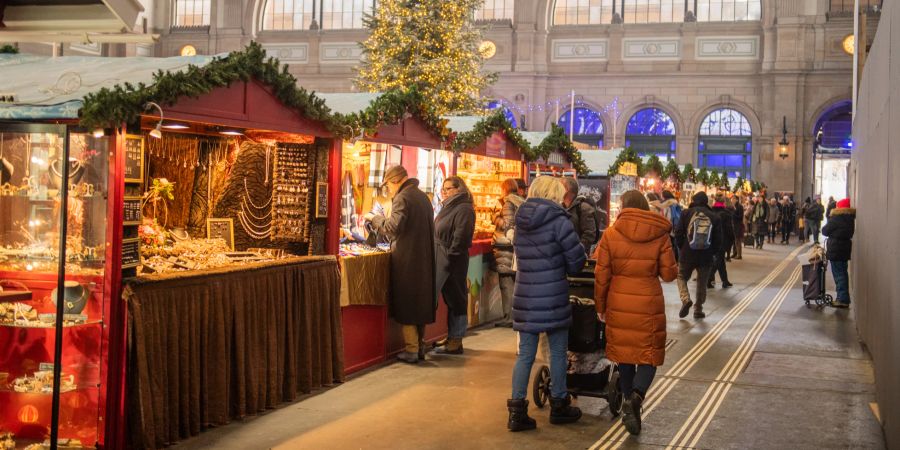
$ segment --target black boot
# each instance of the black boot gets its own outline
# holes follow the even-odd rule
[[[509,412],[508,429],[514,432],[536,429],[536,421],[532,418],[528,416],[528,401],[525,399],[510,399],[507,402]]]
[[[550,401],[551,405],[550,420],[549,418],[551,424],[562,424],[573,423],[579,420],[582,415],[581,409],[571,406],[571,399],[567,395],[564,399],[559,399],[551,397]]]
[[[643,399],[637,392],[633,392],[630,397],[628,397],[624,400],[623,407],[623,415],[622,420],[625,427],[628,432],[633,435],[639,435],[641,431],[641,406]]]

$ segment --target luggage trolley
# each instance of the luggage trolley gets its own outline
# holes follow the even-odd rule
[[[588,261],[583,271],[578,276],[569,278],[569,292],[572,305],[573,324],[570,330],[568,355],[569,369],[566,380],[568,393],[576,398],[580,396],[605,399],[614,418],[620,415],[624,398],[618,386],[619,373],[616,365],[605,359],[605,324],[598,321],[593,299],[595,261]],[[540,408],[548,403],[551,393],[551,384],[550,371],[548,365],[542,365],[533,381],[532,390],[534,404]]]
[[[802,272],[803,298],[807,307],[811,307],[811,302],[815,302],[817,307],[830,306],[833,302],[833,297],[827,293],[826,287],[827,269],[828,264],[827,260],[824,256],[824,249],[818,245],[814,245],[811,252],[810,264],[806,264],[802,266]]]

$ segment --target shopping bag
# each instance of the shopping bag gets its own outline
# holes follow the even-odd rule
[[[803,296],[804,300],[812,301],[818,299],[821,294],[821,281],[820,277],[822,276],[821,263],[815,263],[813,264],[806,264],[802,266],[802,282]]]
[[[586,301],[581,299],[573,298],[572,305],[572,315],[573,323],[569,330],[569,350],[576,352],[586,353],[595,352],[601,349],[605,348],[605,325],[598,320],[597,313],[593,301]]]

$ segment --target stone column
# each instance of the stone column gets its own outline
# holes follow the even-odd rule
[[[698,151],[697,147],[698,143],[698,139],[696,135],[678,135],[676,138],[676,154],[675,158],[677,163],[681,165],[689,164],[689,163],[697,167],[698,165]]]

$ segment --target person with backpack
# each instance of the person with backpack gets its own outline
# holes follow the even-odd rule
[[[721,225],[723,239],[722,246],[715,252],[713,269],[710,273],[708,288],[714,288],[716,283],[714,283],[716,272],[718,272],[722,284],[722,288],[728,288],[732,286],[728,279],[726,255],[728,249],[732,247],[735,236],[732,221],[733,214],[727,210],[725,203],[726,199],[724,194],[720,193],[716,195],[714,206],[711,210],[718,215]]]
[[[845,198],[836,203],[836,208],[832,210],[830,218],[822,230],[822,234],[828,238],[826,252],[826,256],[831,266],[836,289],[836,296],[831,306],[838,308],[848,308],[850,303],[848,265],[852,251],[852,241],[855,231],[856,208],[851,208],[850,200]]]
[[[597,210],[584,196],[578,195],[579,191],[579,187],[578,183],[574,178],[568,177],[564,177],[560,179],[566,191],[563,202],[563,206],[569,214],[570,219],[574,227],[585,250],[585,254],[589,256],[594,245],[599,241],[599,232],[598,215]]]
[[[680,249],[679,270],[677,281],[682,305],[679,315],[680,319],[686,317],[692,306],[694,307],[694,319],[704,319],[703,305],[706,299],[707,286],[712,268],[714,256],[723,245],[722,226],[718,215],[709,208],[709,200],[706,192],[697,192],[693,197],[688,209],[682,213],[680,223],[675,235],[677,244]],[[688,286],[688,282],[695,271],[697,272],[696,303],[692,302]]]
[[[678,268],[669,236],[671,225],[668,219],[650,210],[649,204],[639,191],[631,190],[621,196],[621,212],[616,221],[607,231],[596,250],[595,287],[595,306],[600,319],[606,322],[606,357],[618,364],[621,389],[624,395],[623,422],[629,433],[635,435],[641,432],[641,405],[654,378],[657,367],[664,363],[666,335],[665,301],[660,279],[669,283],[677,277]]]

